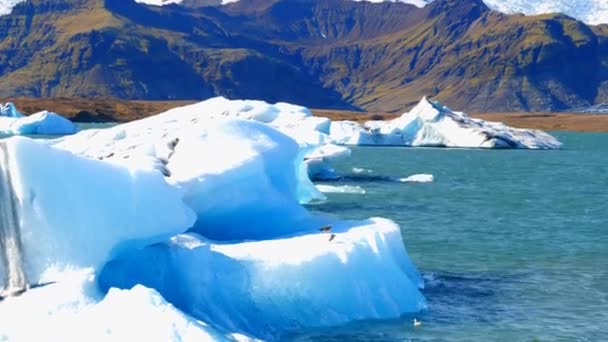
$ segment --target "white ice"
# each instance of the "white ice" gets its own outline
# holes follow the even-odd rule
[[[332,122],[330,136],[336,143],[348,145],[382,145],[405,146],[444,147],[475,148],[506,148],[529,149],[556,149],[561,147],[561,143],[549,134],[538,130],[512,128],[501,123],[472,118],[465,113],[453,111],[449,108],[424,97],[415,108],[399,117],[390,121],[369,121],[363,125],[350,121],[340,121]]]
[[[19,215],[20,232],[25,258],[25,274],[30,284],[61,281],[65,270],[88,268],[98,269],[108,260],[125,250],[143,247],[156,242],[160,242],[187,230],[194,223],[195,215],[183,202],[181,192],[169,184],[161,174],[155,171],[141,170],[114,163],[104,162],[87,158],[50,147],[44,142],[21,137],[13,137],[4,141],[8,155],[8,165],[16,199],[15,207]],[[4,274],[3,267],[0,262],[0,275]]]
[[[416,174],[407,177],[401,178],[400,177],[399,182],[408,183],[426,183],[433,182],[435,177],[431,174]]]
[[[133,158],[140,162],[147,159],[151,167],[157,167],[153,159],[167,159],[169,153],[172,153],[172,147],[168,147],[178,136],[192,134],[205,130],[208,124],[230,118],[234,118],[265,123],[294,139],[304,156],[311,177],[332,178],[333,170],[329,164],[334,160],[350,155],[349,148],[335,145],[329,136],[331,122],[328,118],[314,117],[308,108],[285,103],[269,104],[263,101],[245,100],[231,100],[221,97],[217,97],[196,104],[175,108],[153,117],[103,130],[89,130],[73,137],[69,137],[58,141],[57,146],[81,154],[96,158],[113,159]],[[306,195],[314,197],[315,193]]]
[[[155,341],[163,342],[170,341],[253,341],[245,336],[221,332],[205,323],[190,317],[177,309],[154,290],[138,285],[128,290],[110,289],[105,297],[97,288],[95,277],[89,269],[70,273],[63,281],[34,289],[19,297],[9,297],[0,303],[0,340],[7,341]]]
[[[359,186],[347,185],[336,186],[324,184],[317,184],[316,186],[319,191],[323,193],[334,193],[357,194],[366,194],[366,190]]]
[[[369,174],[373,173],[373,170],[369,169],[354,167],[353,169],[352,167],[352,172],[356,174]]]

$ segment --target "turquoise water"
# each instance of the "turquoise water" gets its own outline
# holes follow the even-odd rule
[[[413,328],[412,317],[380,322],[358,322],[343,327],[308,331],[285,337],[289,340],[311,341],[608,341],[608,134],[556,133],[566,145],[562,151],[497,151],[387,148],[355,148],[351,158],[335,166],[349,179],[331,185],[360,185],[367,194],[329,194],[329,202],[311,207],[316,210],[334,213],[347,218],[388,217],[401,224],[405,244],[412,259],[424,274],[427,284],[424,292],[429,304],[429,310],[415,317],[423,322],[419,328]],[[383,180],[380,176],[402,177],[417,173],[432,173],[435,177],[434,183],[402,184]],[[357,175],[351,170],[355,167],[373,170],[371,174]]]

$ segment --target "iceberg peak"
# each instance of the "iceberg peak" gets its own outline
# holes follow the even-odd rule
[[[18,111],[15,105],[11,102],[8,102],[2,106],[0,106],[0,115],[3,116],[13,118],[20,118],[25,116],[25,115]]]

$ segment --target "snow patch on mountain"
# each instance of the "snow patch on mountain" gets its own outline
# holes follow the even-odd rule
[[[388,2],[400,2],[408,4],[411,4],[417,7],[422,8],[434,0],[353,0],[356,1],[366,1],[375,3]]]
[[[150,5],[159,6],[167,5],[172,4],[178,4],[182,2],[182,0],[134,0],[138,3],[142,3]]]
[[[491,8],[501,12],[510,14],[515,13],[523,13],[527,15],[533,15],[547,13],[553,13],[560,12],[573,17],[590,24],[595,25],[604,23],[608,23],[608,1],[604,0],[511,0],[507,1],[501,0],[483,0]]]
[[[0,15],[5,15],[10,13],[15,5],[23,1],[24,0],[0,0]]]

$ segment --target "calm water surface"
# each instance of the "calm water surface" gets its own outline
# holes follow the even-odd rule
[[[344,327],[300,332],[285,339],[304,341],[608,341],[608,134],[557,133],[566,148],[560,151],[500,151],[382,148],[355,148],[351,158],[337,165],[338,170],[347,175],[347,179],[331,185],[360,185],[367,194],[330,194],[328,203],[312,206],[316,210],[334,213],[346,218],[389,217],[401,225],[405,244],[412,259],[425,275],[427,286],[424,292],[429,304],[428,311],[416,316],[423,325],[414,329],[411,316],[392,321],[354,323]],[[402,184],[382,180],[379,176],[402,177],[418,173],[432,173],[436,178],[432,184]],[[354,175],[353,167],[374,170],[370,175]]]

